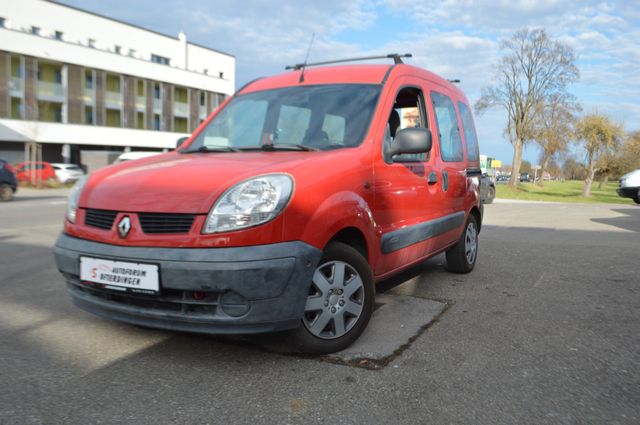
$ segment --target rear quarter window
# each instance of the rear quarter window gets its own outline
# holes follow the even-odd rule
[[[437,127],[439,136],[441,156],[443,161],[452,162],[459,162],[464,160],[462,141],[460,134],[459,125],[455,108],[453,101],[446,95],[436,92],[431,92],[432,103],[436,117]]]

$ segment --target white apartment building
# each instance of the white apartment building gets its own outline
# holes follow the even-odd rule
[[[100,152],[110,152],[110,159],[118,152],[133,150],[164,150],[174,148],[177,139],[190,133],[228,96],[235,91],[235,58],[231,55],[188,42],[184,32],[175,37],[159,33],[52,1],[34,0],[0,1],[0,158],[13,162],[19,162],[36,152],[43,161],[83,163]]]

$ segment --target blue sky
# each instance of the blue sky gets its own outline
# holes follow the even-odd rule
[[[446,78],[459,78],[463,89],[472,103],[478,98],[481,87],[493,84],[493,66],[500,57],[499,41],[522,27],[543,27],[554,37],[570,45],[577,53],[581,79],[569,88],[582,104],[585,113],[596,111],[610,115],[625,125],[626,130],[640,130],[640,4],[639,0],[617,1],[504,0],[446,0],[429,2],[410,0],[343,1],[339,0],[308,1],[300,0],[245,0],[241,2],[187,0],[64,0],[65,3],[171,35],[184,30],[191,41],[234,54],[237,59],[237,87],[254,78],[282,72],[285,65],[302,62],[312,34],[316,34],[309,61],[394,52],[411,52],[415,57],[408,62],[435,72]],[[494,110],[476,117],[482,152],[511,164],[513,150],[504,136],[505,117],[502,111]],[[532,144],[526,147],[525,158],[537,164],[539,150]]]

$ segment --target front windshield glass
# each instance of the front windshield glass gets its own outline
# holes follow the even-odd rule
[[[275,148],[310,150],[326,150],[357,146],[361,144],[368,128],[381,90],[380,85],[343,84],[341,85],[327,85],[292,87],[257,92],[239,96],[232,100],[207,126],[190,145],[186,152],[217,150],[227,151]]]

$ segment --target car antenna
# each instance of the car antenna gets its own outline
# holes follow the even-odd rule
[[[312,33],[311,39],[308,48],[304,62],[302,65],[300,77],[299,82],[300,83],[304,82],[304,74],[308,59],[310,52],[314,39],[315,33]]]

